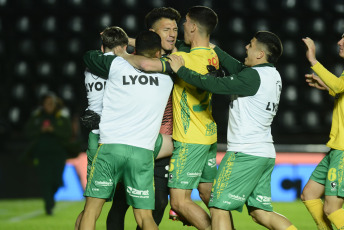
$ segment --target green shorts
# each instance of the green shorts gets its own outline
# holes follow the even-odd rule
[[[99,144],[98,145],[99,138],[99,134],[96,134],[91,131],[89,134],[88,143],[88,147],[86,151],[87,155],[87,178],[88,180],[90,170],[91,170],[92,163],[93,159],[96,154]]]
[[[197,188],[199,183],[213,183],[217,171],[216,162],[217,144],[215,143],[211,145],[191,144],[174,141],[174,150],[170,161],[169,178],[168,183],[168,187],[172,188],[185,189],[192,189]]]
[[[335,196],[344,197],[344,151],[331,149],[331,150],[322,160],[315,169],[311,175],[310,179],[323,185],[325,185],[325,195],[331,196]]]
[[[161,149],[163,143],[163,139],[162,134],[159,133],[159,134],[155,143],[154,152],[153,150],[154,159],[156,159]]]
[[[93,161],[84,196],[105,199],[110,202],[114,196],[115,188],[118,182],[122,182],[125,186],[127,203],[137,209],[154,209],[155,205],[154,182],[154,163],[152,151],[137,147],[121,144],[101,144],[98,149]]]
[[[237,152],[227,152],[221,162],[212,189],[209,205],[209,207],[214,207],[225,210],[236,210],[241,212],[244,204],[245,204],[249,207],[253,207],[268,211],[272,211],[271,198],[271,174],[273,170],[275,162],[275,158],[267,158],[249,155]]]

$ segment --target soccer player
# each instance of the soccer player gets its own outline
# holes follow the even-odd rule
[[[191,193],[193,188],[198,188],[202,200],[207,205],[209,201],[211,188],[213,180],[216,174],[217,131],[215,122],[211,114],[211,93],[197,88],[177,78],[173,90],[173,127],[174,151],[170,162],[169,183],[171,198],[170,202],[173,209],[195,227],[199,229],[209,229],[211,224],[209,215],[199,206],[191,200]],[[200,6],[196,6],[190,8],[186,16],[186,20],[184,24],[184,42],[192,47],[190,53],[178,52],[175,54],[183,56],[186,60],[186,65],[198,72],[202,74],[208,73],[207,65],[212,64],[217,70],[219,67],[219,61],[217,56],[213,49],[209,48],[210,35],[216,27],[218,19],[216,13],[208,7]],[[157,66],[157,61],[153,61],[148,59],[135,57],[134,55],[124,55],[124,58],[136,67],[145,69],[147,71],[161,71],[161,64]]]
[[[84,60],[89,69],[98,75],[109,77],[104,94],[102,115],[100,125],[100,145],[94,158],[85,193],[86,197],[85,209],[80,224],[80,229],[94,229],[96,220],[99,216],[103,205],[106,200],[111,200],[114,192],[114,188],[119,181],[123,181],[127,195],[127,202],[133,206],[136,221],[141,229],[157,229],[151,211],[154,207],[153,164],[153,155],[152,151],[158,134],[163,114],[173,83],[168,75],[156,73],[146,73],[134,68],[121,58],[117,58],[102,55],[99,51],[90,51],[84,56]],[[143,32],[136,39],[136,52],[147,57],[160,57],[161,43],[160,37],[155,32]],[[116,98],[116,103],[113,103],[113,98]],[[126,45],[121,49],[125,51]]]
[[[170,54],[175,47],[178,33],[178,28],[177,24],[181,17],[178,11],[170,7],[162,7],[158,8],[155,8],[146,15],[145,20],[146,29],[157,33],[161,39],[161,54],[164,55]],[[155,194],[155,208],[153,211],[153,217],[158,226],[162,219],[166,207],[168,203],[169,188],[167,186],[167,179],[170,157],[161,158],[162,152],[161,152],[158,159],[155,161],[154,170]],[[107,230],[120,229],[124,229],[124,219],[126,211],[129,206],[126,204],[123,191],[117,191],[117,192],[107,218]],[[171,154],[173,149],[173,145],[171,137],[172,133],[172,98],[170,97],[167,105],[165,111],[160,131],[162,133],[163,141],[162,147],[164,152]],[[135,47],[135,39],[129,39],[129,44]],[[169,145],[166,148],[165,145]],[[165,156],[168,154],[162,154]]]
[[[326,69],[316,58],[316,48],[313,40],[307,37],[302,39],[307,47],[306,56],[311,65],[312,70],[318,75],[310,74],[306,74],[306,80],[310,86],[323,90],[328,90],[330,95],[334,97],[334,105],[331,130],[330,135],[330,139],[326,145],[332,149],[329,152],[317,166],[303,190],[301,198],[317,225],[317,229],[332,229],[331,222],[335,225],[337,229],[344,229],[344,212],[343,208],[344,198],[344,115],[344,71],[339,78],[338,78]],[[344,33],[338,43],[339,48],[339,56],[344,59]],[[325,194],[324,205],[321,199]]]
[[[170,63],[173,71],[186,82],[204,90],[219,94],[227,94],[236,95],[230,105],[227,135],[227,151],[219,167],[212,189],[211,198],[209,204],[212,220],[212,229],[232,229],[229,216],[231,210],[241,211],[245,203],[253,220],[269,229],[297,229],[284,217],[272,211],[271,200],[271,174],[274,167],[276,154],[271,134],[271,124],[277,111],[282,85],[280,74],[274,66],[281,54],[283,49],[280,39],[273,33],[265,31],[258,31],[246,47],[247,56],[244,64],[236,60],[218,48],[215,48],[222,66],[232,75],[221,78],[216,78],[209,75],[202,75],[187,68],[185,59],[185,67],[181,57],[170,55]]]

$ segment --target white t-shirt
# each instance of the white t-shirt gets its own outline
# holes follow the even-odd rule
[[[275,158],[276,154],[271,133],[271,124],[276,114],[280,98],[280,94],[282,89],[282,82],[279,72],[273,67],[263,66],[265,67],[253,67],[259,74],[261,81],[260,87],[254,96],[238,97],[233,101],[233,107],[229,109],[229,118],[227,134],[227,151],[244,152],[242,153],[264,157]]]
[[[173,82],[169,75],[158,73],[146,73],[136,69],[121,57],[116,57],[112,62],[103,99],[103,107],[100,125],[100,138],[99,143],[106,144],[125,144],[143,148],[153,150],[160,128],[164,111],[173,86]]]
[[[100,115],[101,115],[103,107],[103,97],[106,84],[107,80],[104,79],[92,74],[87,68],[84,73],[85,77],[85,84],[87,95],[88,105],[87,110],[91,110],[95,112]],[[99,130],[92,130],[93,133],[99,134]],[[106,55],[115,55],[111,52],[110,52],[103,54]]]

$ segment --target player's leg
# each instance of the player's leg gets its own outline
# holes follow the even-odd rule
[[[152,210],[143,209],[139,209],[133,208],[135,219],[140,229],[145,230],[151,230],[158,229],[158,228],[153,218],[152,214]]]
[[[95,229],[96,225],[96,221],[99,217],[103,206],[105,202],[105,199],[96,198],[92,197],[86,197],[86,201],[82,217],[81,218],[79,229],[82,230],[84,230]]]
[[[191,200],[191,194],[192,190],[190,189],[183,189],[171,188],[170,190],[171,198],[170,202],[172,209],[176,211],[176,212],[187,220],[187,221],[198,229],[210,229],[211,226],[210,219],[209,215],[206,213],[204,209],[195,203]]]
[[[158,138],[155,144],[154,154],[156,154],[156,151],[159,150],[158,153],[158,154],[155,158],[155,159],[159,159],[171,156],[173,151],[173,144],[172,137],[171,135],[163,134],[159,134]]]
[[[175,141],[174,145],[175,149],[171,158],[170,163],[169,180],[168,185],[170,188],[170,194],[171,198],[170,202],[173,210],[180,215],[190,223],[199,229],[205,229],[210,228],[210,218],[203,208],[202,208],[191,200],[191,195],[192,189],[197,188],[201,178],[204,167],[207,162],[208,154],[211,145],[204,145],[184,143]],[[216,170],[216,163],[215,168]]]
[[[202,174],[199,185],[198,184],[198,189],[200,196],[200,197],[207,207],[209,202],[212,187],[214,179],[215,179],[217,172],[216,158],[217,152],[217,143],[215,143],[211,145],[207,154],[207,158],[203,169]]]
[[[124,230],[124,225],[125,217],[127,210],[129,206],[126,202],[126,196],[124,187],[120,182],[117,186],[114,198],[112,204],[112,205],[109,211],[106,222],[107,230]]]
[[[253,207],[247,207],[249,208],[249,212],[253,220],[257,223],[269,229],[281,230],[285,230],[287,229],[289,230],[296,229],[288,219],[282,215],[278,213],[255,208]]]
[[[332,230],[332,226],[330,221],[327,217],[324,212],[324,207],[323,202],[321,198],[324,194],[325,190],[325,186],[324,185],[314,181],[310,179],[305,186],[301,195],[301,199],[309,212],[313,218],[316,224],[318,229],[331,230]]]
[[[155,161],[154,170],[155,193],[155,208],[153,211],[153,217],[157,225],[159,225],[161,221],[164,214],[165,209],[168,203],[168,201],[169,189],[167,185],[168,181],[168,173],[170,158],[163,158]]]
[[[325,196],[324,209],[324,211],[330,221],[335,225],[337,229],[344,229],[344,209],[342,208],[343,206],[344,201],[343,197],[335,196]]]
[[[325,186],[325,194],[324,211],[330,221],[339,229],[344,229],[344,212],[343,208],[344,186],[343,180],[344,176],[344,169],[343,171],[344,163],[344,151],[332,149],[328,155],[330,163],[329,163]]]
[[[155,202],[154,181],[153,179],[154,175],[154,166],[153,151],[137,147],[131,146],[126,147],[128,155],[127,162],[123,172],[123,183],[125,188],[126,194],[126,199],[129,205],[133,207],[135,218],[138,225],[141,229],[158,229],[156,224],[153,219],[152,212],[155,206]]]
[[[228,210],[224,210],[216,208],[210,208],[211,218],[211,222],[212,230],[218,230],[216,229],[227,230],[234,230],[233,225],[233,221],[232,221],[230,212]]]
[[[271,176],[275,163],[275,159],[271,158],[262,158],[256,157],[257,160],[254,163],[258,165],[262,170],[263,168],[262,174],[255,178],[259,179],[254,189],[251,193],[246,203],[250,214],[253,220],[257,223],[264,226],[269,229],[284,230],[288,229],[289,230],[296,229],[288,219],[280,214],[273,212],[271,202]]]

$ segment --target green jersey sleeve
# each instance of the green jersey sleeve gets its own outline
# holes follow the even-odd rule
[[[108,77],[112,61],[116,58],[116,55],[104,55],[104,53],[99,50],[93,50],[86,52],[87,53],[83,56],[83,60],[86,66],[90,71],[91,72],[102,78],[107,79],[108,79]]]
[[[228,73],[232,74],[236,74],[243,70],[243,69],[247,67],[242,63],[228,54],[217,46],[214,49],[214,50],[218,56],[221,65]]]
[[[177,75],[181,78],[186,82],[204,90],[209,91],[216,94],[229,94],[243,96],[251,96],[256,94],[259,88],[260,84],[260,78],[258,72],[254,69],[248,67],[244,68],[241,72],[220,78],[215,77],[208,74],[204,75],[198,73],[189,69],[183,66],[178,70]]]

